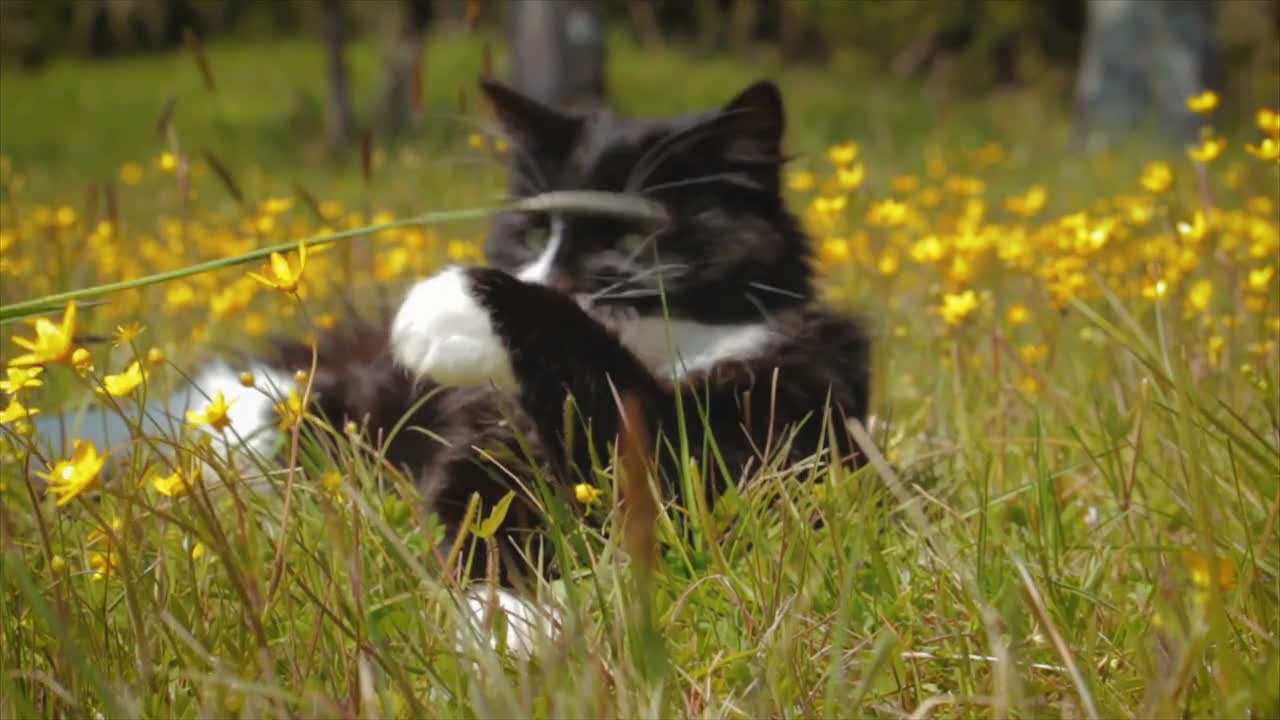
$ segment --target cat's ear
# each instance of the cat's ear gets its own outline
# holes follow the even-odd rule
[[[487,78],[481,78],[480,86],[491,105],[499,122],[511,141],[531,152],[565,147],[573,142],[582,126],[582,119],[562,113],[507,86]]]
[[[721,126],[721,135],[726,141],[725,150],[729,159],[757,163],[782,163],[781,147],[785,126],[784,108],[780,91],[772,81],[757,81],[742,91],[728,103],[718,115],[716,122]]]

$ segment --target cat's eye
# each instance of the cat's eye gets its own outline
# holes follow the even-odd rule
[[[534,226],[526,229],[523,236],[523,242],[528,249],[538,252],[540,252],[546,248],[549,238],[549,228],[542,226]]]
[[[638,233],[629,233],[621,238],[619,245],[620,250],[629,257],[634,257],[639,255],[647,249],[651,236]]]

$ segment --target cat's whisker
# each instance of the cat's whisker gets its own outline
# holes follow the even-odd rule
[[[722,131],[720,127],[714,123],[704,123],[674,134],[657,143],[642,155],[633,167],[624,186],[624,192],[634,192],[643,187],[645,182],[666,160],[682,150],[695,143]]]
[[[756,289],[775,294],[800,300],[806,300],[807,296],[805,294],[789,290],[759,282],[752,281],[747,284]]]
[[[706,184],[720,182],[741,186],[752,190],[763,191],[767,188],[741,173],[732,173],[726,172],[663,183],[642,187],[637,191],[641,194],[648,194],[662,190],[667,190],[701,184]]]

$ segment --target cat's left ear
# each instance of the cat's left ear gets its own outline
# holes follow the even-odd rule
[[[781,148],[785,125],[783,102],[779,88],[771,81],[763,80],[750,85],[730,101],[718,115],[716,121],[721,127],[722,137],[726,139],[725,150],[728,159],[756,164],[765,163],[779,163],[783,160]]]
[[[562,113],[498,82],[486,78],[480,81],[480,87],[490,102],[499,122],[512,141],[519,144],[531,153],[558,152],[572,144],[582,126],[581,118]]]

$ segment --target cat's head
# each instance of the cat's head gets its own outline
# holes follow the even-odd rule
[[[812,295],[808,240],[785,208],[780,189],[784,111],[779,91],[771,82],[759,82],[743,90],[719,111],[654,120],[624,118],[605,111],[584,115],[563,114],[495,82],[481,81],[509,144],[513,194],[522,199],[553,191],[584,190],[624,193],[656,203],[667,217],[666,221],[640,221],[580,212],[506,212],[496,219],[485,249],[491,263],[529,281],[539,282],[570,294],[592,310],[624,310],[629,315],[651,316],[663,314],[663,293],[670,316],[710,324],[759,322],[763,315],[805,303]]]

